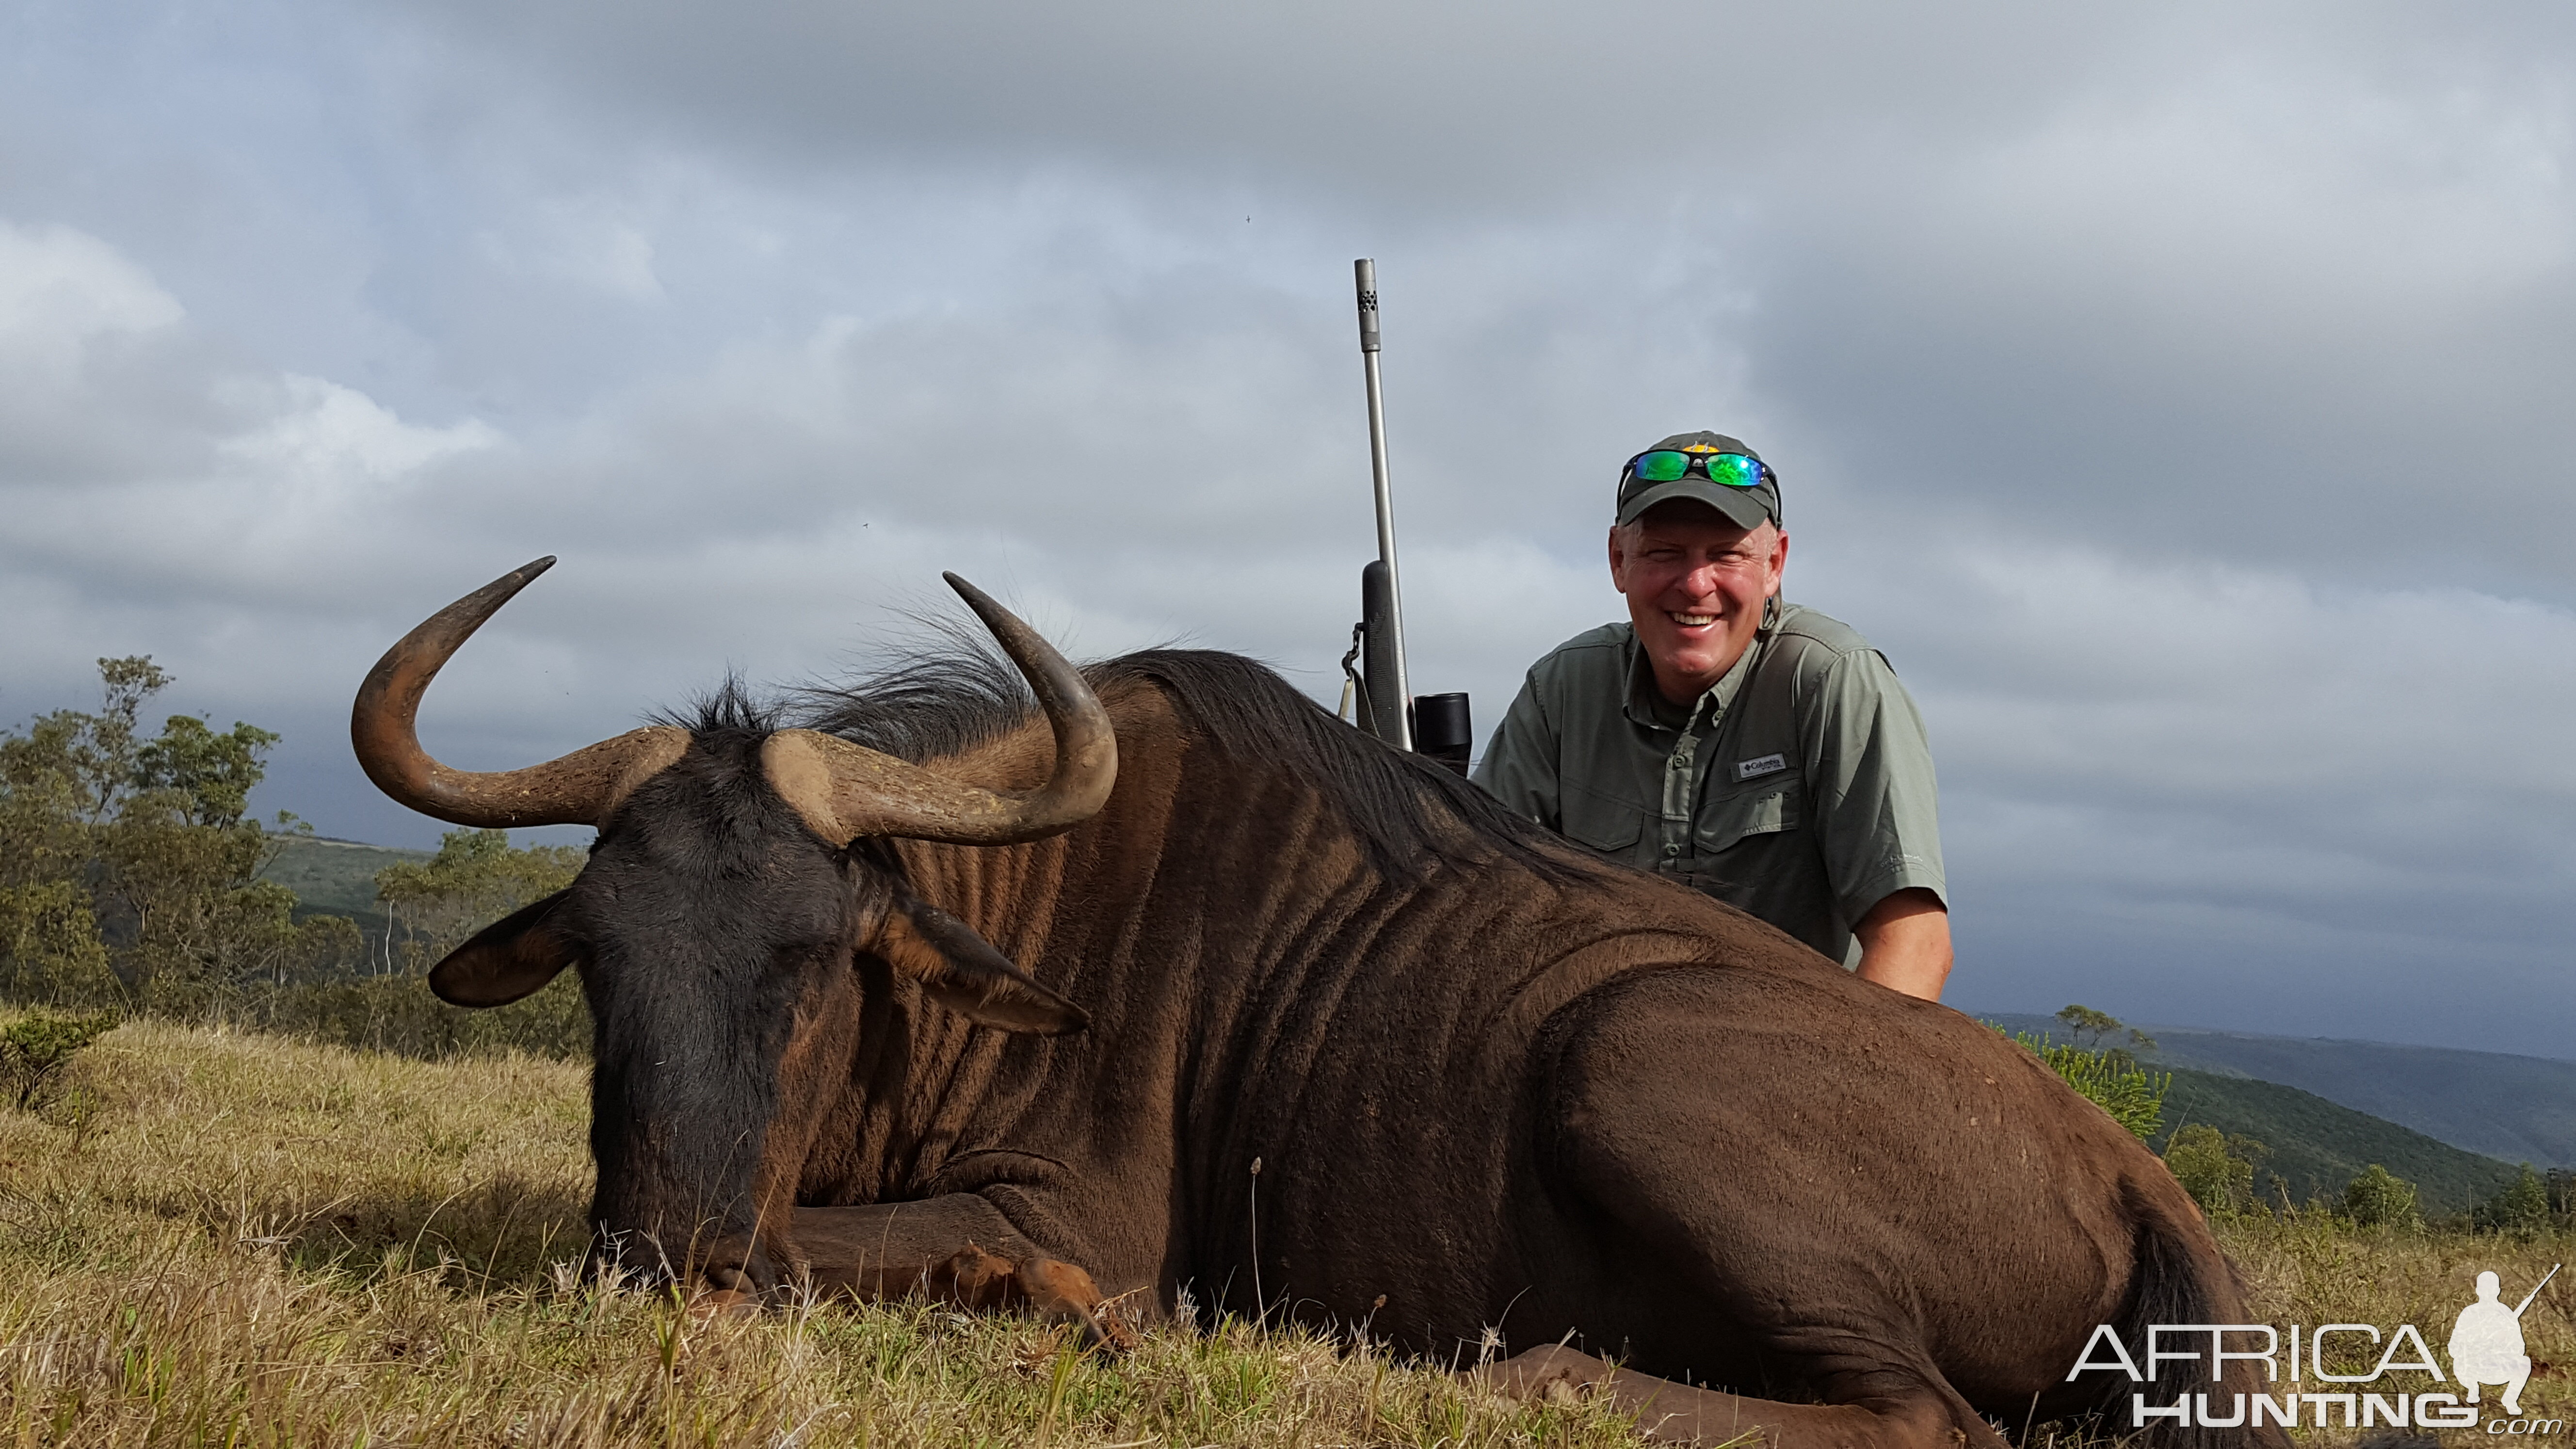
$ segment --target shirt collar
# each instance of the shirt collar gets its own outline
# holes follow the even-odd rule
[[[1722,715],[1739,691],[1784,615],[1786,609],[1777,595],[1766,601],[1764,617],[1755,635],[1735,664],[1691,705],[1690,726],[1696,728]],[[1677,733],[1676,728],[1657,716],[1663,703],[1650,663],[1631,626],[1626,642],[1627,700],[1624,713],[1633,723],[1665,733]]]

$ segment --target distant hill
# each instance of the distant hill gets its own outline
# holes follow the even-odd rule
[[[2528,1162],[2538,1167],[2576,1167],[2576,1062],[2499,1053],[2320,1038],[2298,1038],[2149,1025],[2144,1028],[2160,1045],[2140,1059],[2165,1068],[2184,1068],[2294,1087],[2467,1151],[2512,1163]],[[1981,1016],[2015,1030],[2044,1031],[2063,1041],[2068,1033],[2051,1018],[2024,1014],[1987,1013]]]
[[[283,840],[279,854],[264,873],[264,878],[285,886],[298,897],[296,916],[335,915],[351,917],[370,939],[383,937],[388,922],[376,899],[374,876],[392,863],[429,861],[435,852],[382,847],[321,837],[293,837]]]
[[[2187,1125],[2203,1124],[2261,1141],[2273,1151],[2257,1172],[2258,1187],[2273,1173],[2286,1180],[2291,1202],[2302,1205],[2316,1196],[2339,1197],[2344,1185],[2373,1162],[2417,1186],[2419,1205],[2428,1213],[2458,1212],[2498,1195],[2519,1176],[2520,1166],[2462,1150],[2402,1126],[2340,1105],[2296,1087],[2175,1067],[2164,1108],[2164,1127],[2151,1144],[2160,1153],[2174,1132]]]

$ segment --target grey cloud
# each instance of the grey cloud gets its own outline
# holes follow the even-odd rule
[[[2552,976],[2576,785],[2550,743],[2570,709],[2563,472],[2571,239],[2565,18],[2548,9],[2210,8],[2115,16],[2044,7],[1287,10],[971,6],[924,11],[435,6],[326,19],[288,6],[219,52],[118,45],[121,12],[77,40],[22,15],[14,36],[53,68],[0,99],[1,219],[72,229],[95,300],[142,308],[59,359],[59,325],[0,320],[0,602],[21,625],[0,648],[10,715],[80,699],[90,656],[152,649],[183,676],[178,705],[288,730],[269,797],[348,835],[423,841],[434,829],[375,800],[337,743],[349,688],[381,647],[431,608],[539,552],[565,557],[441,677],[424,729],[460,765],[506,764],[581,745],[739,669],[770,681],[856,666],[956,567],[1092,654],[1174,638],[1266,656],[1328,701],[1370,535],[1347,259],[1378,254],[1417,686],[1471,689],[1488,729],[1536,652],[1620,610],[1599,561],[1608,478],[1622,453],[1672,428],[1718,422],[1754,439],[1788,476],[1793,595],[1854,621],[1885,647],[1925,703],[1945,774],[1965,1005],[2048,1009],[2071,997],[2147,1018],[2563,1049],[2576,1018]]]

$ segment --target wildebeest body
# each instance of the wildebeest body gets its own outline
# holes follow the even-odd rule
[[[908,1016],[913,1135],[825,1134],[799,1195],[808,1204],[982,1194],[1037,1245],[1158,1302],[1185,1286],[1200,1303],[1359,1324],[1418,1352],[1473,1358],[1489,1324],[1516,1350],[1573,1335],[1643,1371],[1787,1394],[1830,1392],[1817,1367],[1852,1378],[1835,1397],[1867,1397],[1884,1377],[1952,1386],[1969,1406],[2043,1418],[2100,1390],[2061,1382],[2095,1324],[2123,1319],[2144,1232],[2191,1242],[2211,1291],[2226,1283],[2186,1198],[2138,1143],[2007,1039],[1953,1012],[1861,982],[1782,934],[1704,896],[1521,836],[1507,849],[1473,800],[1352,735],[1362,766],[1407,771],[1447,857],[1393,862],[1286,733],[1241,720],[1244,694],[1285,687],[1239,660],[1168,655],[1121,663],[1103,686],[1123,750],[1119,785],[1101,816],[1064,837],[1000,850],[899,844],[909,880],[1091,1015],[1082,1035],[1041,1040],[974,1029],[943,1013]],[[1029,738],[961,754],[948,768],[1027,779],[1040,765]]]
[[[957,659],[818,706],[803,736],[727,694],[696,720],[633,733],[536,772],[466,777],[429,761],[378,699],[415,700],[445,653],[525,579],[513,575],[415,631],[372,675],[352,726],[378,783],[463,821],[516,821],[514,801],[553,792],[550,819],[596,818],[601,839],[574,887],[482,932],[432,974],[448,999],[492,1005],[576,965],[595,1014],[595,1220],[606,1252],[743,1299],[796,1276],[867,1293],[929,1285],[965,1303],[1022,1298],[1096,1320],[1091,1282],[1151,1318],[1186,1291],[1197,1303],[1355,1325],[1440,1358],[1474,1354],[1492,1328],[1514,1352],[1570,1339],[1639,1370],[1808,1404],[1645,1385],[1685,1432],[1762,1425],[1790,1444],[1994,1442],[1982,1413],[2022,1422],[2093,1405],[2127,1381],[2063,1381],[2095,1325],[2241,1321],[2229,1273],[2180,1187],[2138,1143],[2011,1042],[1953,1012],[1860,982],[1782,934],[1679,886],[1592,860],[1504,813],[1452,775],[1350,732],[1248,660],[1171,650],[1110,662],[1084,687],[1007,615],[995,627],[1047,702],[1053,737],[1000,674]],[[1599,1364],[1540,1354],[1515,1372],[1600,1379]],[[2283,1442],[2278,1432],[2159,1430],[2157,1439]],[[1115,728],[1115,787],[1091,764]],[[918,835],[1024,844],[930,845]]]

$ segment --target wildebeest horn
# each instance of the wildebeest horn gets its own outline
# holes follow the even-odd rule
[[[1099,812],[1116,782],[1117,742],[1106,710],[1075,669],[1035,631],[953,572],[942,576],[983,620],[1032,687],[1053,729],[1056,749],[1052,777],[1027,796],[994,792],[820,732],[786,729],[763,744],[764,767],[772,785],[820,835],[840,845],[865,834],[969,845],[1000,845],[1039,839],[1071,828]]]
[[[557,560],[549,555],[521,567],[431,616],[385,653],[365,679],[354,703],[351,727],[356,756],[371,780],[396,802],[453,824],[483,828],[597,823],[638,784],[678,760],[689,746],[689,732],[669,725],[640,728],[539,765],[496,773],[451,770],[426,754],[416,738],[416,712],[426,688],[455,650],[507,601]]]

